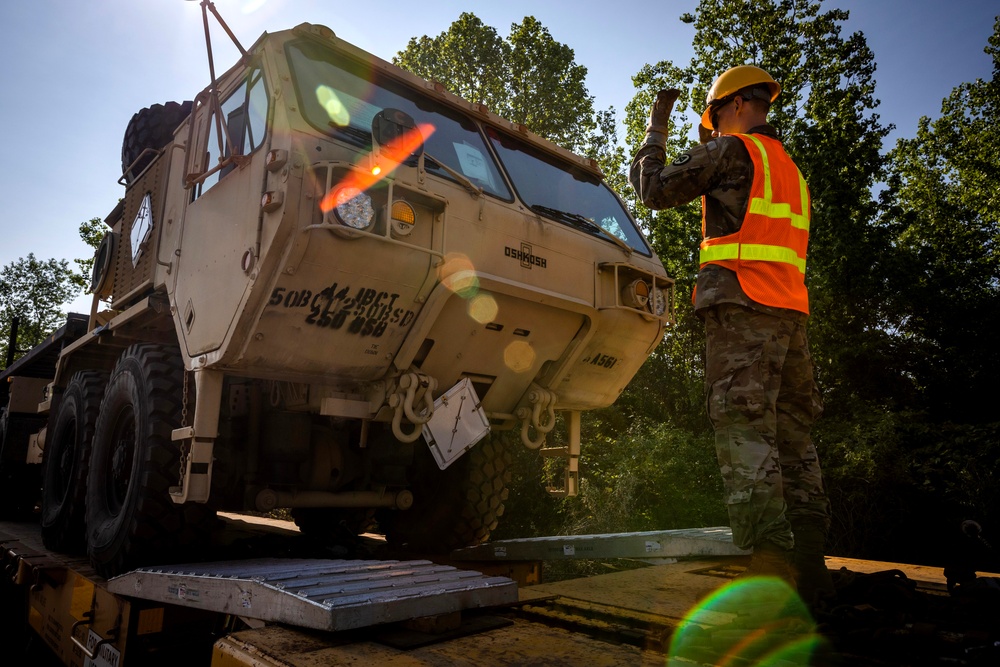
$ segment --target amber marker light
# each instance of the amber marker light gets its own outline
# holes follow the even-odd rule
[[[392,232],[395,236],[404,237],[409,236],[416,221],[415,211],[409,203],[403,200],[395,200],[392,205],[390,215],[392,223],[391,228]]]
[[[283,202],[283,193],[280,191],[268,191],[263,194],[261,200],[261,208],[266,212],[272,212],[280,208]]]
[[[265,164],[268,171],[275,172],[281,169],[287,163],[288,153],[286,150],[280,149],[275,149],[268,152],[265,160]]]

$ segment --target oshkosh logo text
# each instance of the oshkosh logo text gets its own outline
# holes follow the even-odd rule
[[[546,268],[547,262],[545,258],[535,255],[530,244],[522,243],[520,250],[510,247],[505,247],[505,256],[519,261],[522,267],[531,269],[533,265],[542,268]]]

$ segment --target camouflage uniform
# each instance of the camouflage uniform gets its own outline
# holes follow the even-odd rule
[[[825,534],[829,526],[829,504],[824,490],[818,457],[810,435],[811,425],[823,410],[814,378],[805,327],[806,313],[758,304],[745,294],[734,271],[711,263],[699,271],[694,307],[706,326],[706,384],[709,417],[715,429],[717,455],[725,484],[734,543],[742,549],[769,542],[787,550],[793,547],[792,524],[818,527]],[[737,232],[745,216],[754,165],[743,143],[738,138],[723,136],[688,150],[666,165],[663,147],[645,144],[638,152],[631,166],[630,180],[642,203],[653,209],[676,207],[705,194],[705,234],[709,239]],[[778,138],[772,126],[762,124],[749,132]]]

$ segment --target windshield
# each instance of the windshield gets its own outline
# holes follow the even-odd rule
[[[489,127],[487,133],[519,196],[527,206],[543,215],[600,236],[601,231],[586,223],[594,223],[606,232],[622,241],[636,251],[646,255],[650,254],[648,246],[616,196],[599,178],[530,146],[524,142]]]
[[[434,132],[426,138],[425,151],[430,159],[425,161],[426,171],[451,180],[458,180],[441,167],[439,162],[461,174],[486,193],[512,202],[513,197],[474,122],[406,87],[381,76],[377,71],[348,59],[335,59],[334,53],[319,45],[304,41],[288,45],[288,52],[301,108],[307,121],[322,132],[334,135],[367,150],[371,149],[371,122],[376,114],[386,108],[399,109],[410,115],[418,125],[427,124],[433,126]]]

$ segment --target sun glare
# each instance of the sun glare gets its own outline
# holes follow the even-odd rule
[[[513,341],[504,349],[504,361],[506,366],[511,370],[517,373],[525,372],[531,369],[535,363],[536,353],[529,343],[525,341]]]
[[[350,121],[350,115],[348,111],[341,101],[334,89],[325,85],[321,85],[316,90],[316,94],[317,100],[325,110],[331,121],[336,125],[340,127],[345,127],[349,125]]]
[[[774,577],[755,577],[731,582],[714,592],[689,611],[677,628],[671,641],[667,665],[671,667],[693,664],[709,664],[725,667],[747,664],[766,666],[787,664],[808,665],[823,641],[805,604],[788,584]]]
[[[398,137],[384,146],[377,156],[378,162],[374,164],[371,170],[350,172],[344,179],[333,186],[320,203],[321,210],[326,213],[338,205],[334,200],[334,193],[344,187],[355,188],[360,191],[365,191],[381,179],[391,174],[399,165],[401,160],[405,159],[415,151],[436,130],[431,124],[421,124]],[[377,157],[373,153],[370,158]]]
[[[468,308],[469,316],[481,324],[485,324],[494,321],[498,313],[498,305],[495,299],[492,295],[484,293],[480,293],[469,300]]]
[[[243,14],[251,14],[262,8],[267,4],[268,0],[248,0],[242,4],[241,10]]]

